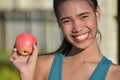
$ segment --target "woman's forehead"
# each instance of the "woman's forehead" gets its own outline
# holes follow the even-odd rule
[[[79,4],[80,5],[84,4],[89,5],[89,3],[85,0],[64,0],[63,2],[62,0],[60,4],[59,2],[59,6],[66,6],[64,5],[69,6],[69,4],[73,4],[74,5]]]
[[[68,10],[74,10],[78,8],[81,9],[92,9],[90,5],[89,6],[88,2],[85,1],[87,0],[68,0],[64,2],[59,5],[58,9],[59,11],[63,10],[61,11]]]
[[[66,2],[60,5],[58,8],[58,11],[59,11],[59,16],[70,16],[70,15],[80,14],[85,12],[90,12],[90,13],[94,11],[92,9],[89,4],[86,4],[86,2],[83,2],[83,1],[82,2],[76,2],[76,1],[79,1],[79,0],[69,0],[68,2]],[[80,1],[82,1],[80,0]],[[72,2],[71,2],[72,1]]]

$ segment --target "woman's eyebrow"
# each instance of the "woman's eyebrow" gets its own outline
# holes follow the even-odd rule
[[[60,19],[61,21],[65,19],[70,19],[70,17],[64,17]]]
[[[84,12],[79,14],[76,16],[81,16],[86,14],[90,14],[90,12]]]

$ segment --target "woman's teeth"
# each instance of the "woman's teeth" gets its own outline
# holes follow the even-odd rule
[[[79,40],[83,40],[87,38],[88,37],[88,33],[78,36],[76,36],[75,39]]]

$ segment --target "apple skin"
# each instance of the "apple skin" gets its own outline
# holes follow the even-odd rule
[[[31,34],[27,33],[21,33],[23,34],[19,34],[16,38],[15,43],[15,47],[17,50],[18,54],[25,56],[31,55],[33,50],[33,45],[36,44],[37,46],[37,41],[35,37]]]

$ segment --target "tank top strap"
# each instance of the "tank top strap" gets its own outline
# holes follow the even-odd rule
[[[95,70],[89,80],[105,80],[106,76],[111,64],[113,63],[110,61],[110,60],[103,56],[103,57],[97,66]]]
[[[62,80],[62,65],[63,59],[65,55],[64,56],[61,52],[60,54],[56,54],[54,58],[53,62],[50,73],[48,80]]]

